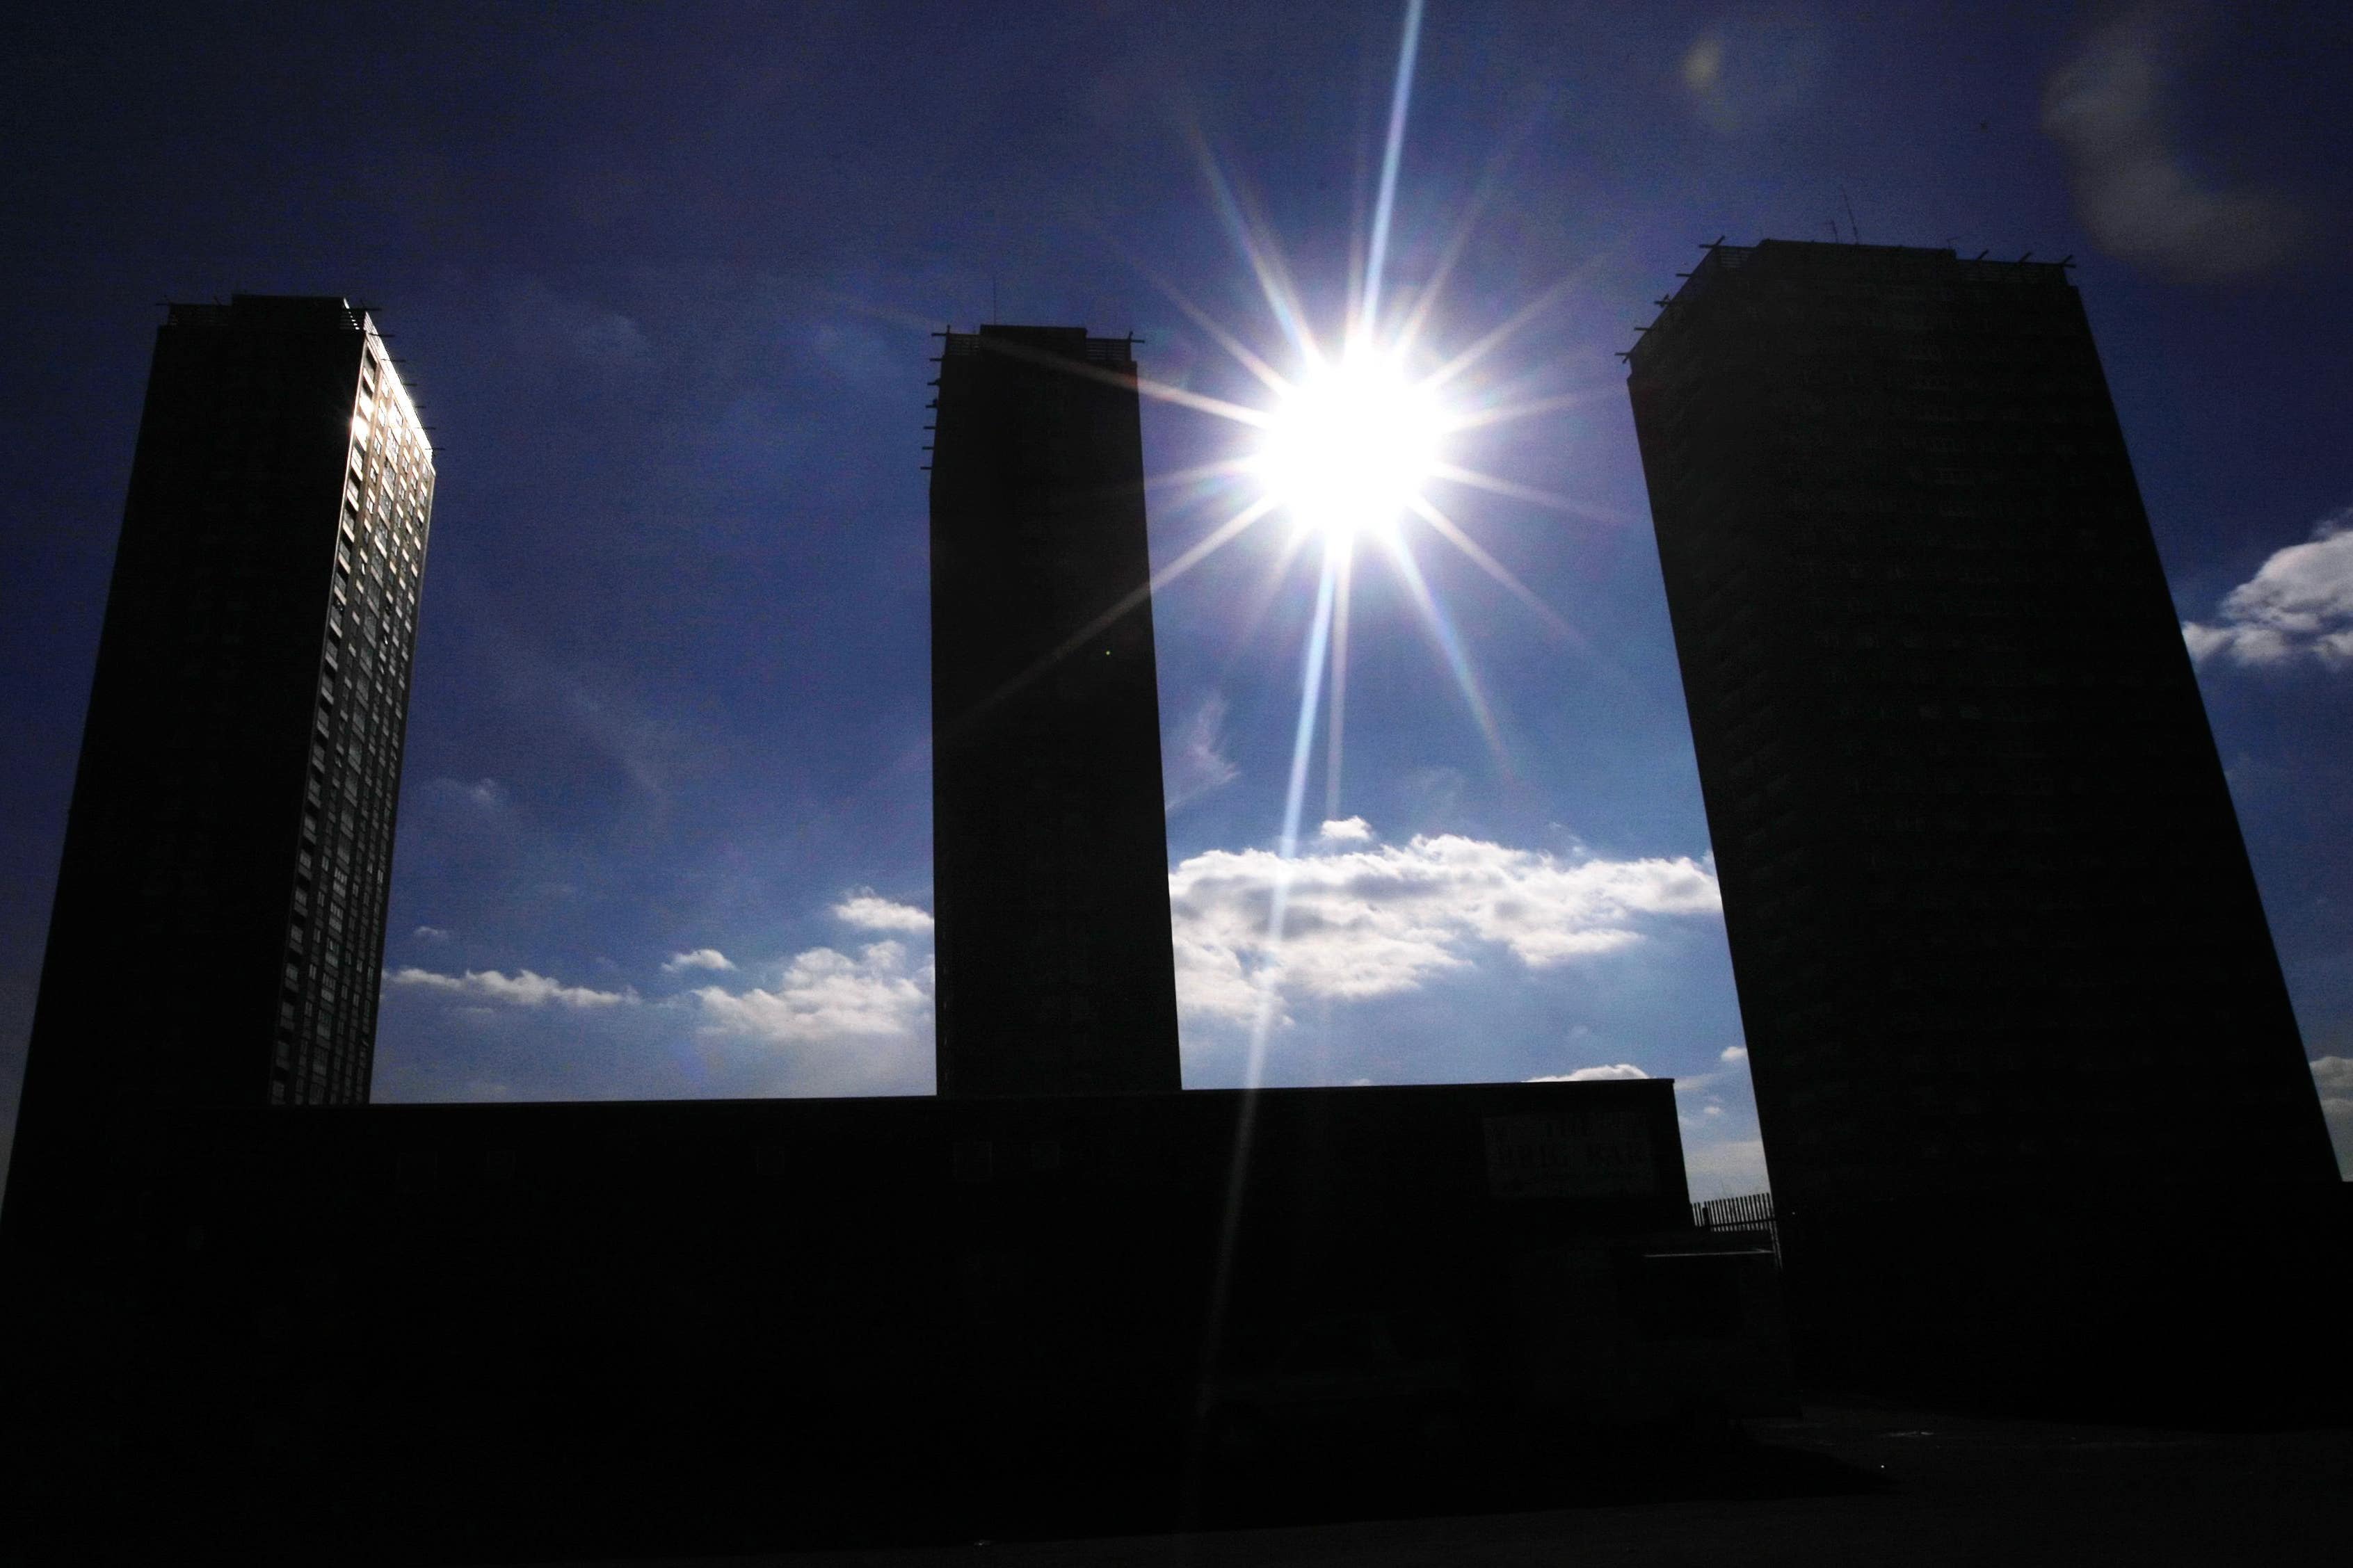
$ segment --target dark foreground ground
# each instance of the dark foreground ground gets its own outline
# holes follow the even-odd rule
[[[707,1564],[786,1568],[1254,1568],[1262,1565],[1454,1565],[1889,1563],[2342,1563],[2353,1561],[2353,1429],[2217,1433],[1987,1419],[1862,1406],[1810,1406],[1803,1419],[1753,1422],[1745,1441],[1687,1455],[1665,1476],[1652,1464],[1620,1468],[1599,1458],[1586,1477],[1517,1478],[1477,1501],[1504,1507],[1443,1517],[1384,1520],[1377,1489],[1307,1500],[1229,1501],[1229,1527],[1187,1534],[698,1560]],[[1351,1522],[1281,1522],[1305,1514],[1353,1517]]]

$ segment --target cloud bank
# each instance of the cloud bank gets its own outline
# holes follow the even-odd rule
[[[2309,541],[2274,552],[2250,579],[2223,596],[2213,624],[2186,622],[2181,629],[2193,658],[2201,664],[2218,657],[2244,667],[2280,666],[2309,658],[2335,670],[2353,666],[2353,506],[2322,520]]]
[[[1506,950],[1527,967],[1542,969],[1615,951],[1641,941],[1641,923],[1654,917],[1716,914],[1721,907],[1715,879],[1693,859],[1571,860],[1457,836],[1416,837],[1404,846],[1378,846],[1349,829],[1318,838],[1324,847],[1285,864],[1270,850],[1209,851],[1182,862],[1170,876],[1179,1008],[1194,1020],[1247,1022],[1270,994],[1281,1017],[1288,1002],[1304,998],[1359,1001],[1409,993],[1440,974],[1470,969],[1486,951]],[[1285,935],[1279,948],[1268,944],[1271,905],[1278,879],[1288,876]]]
[[[2217,279],[2260,273],[2286,257],[2304,226],[2298,214],[2269,194],[2216,188],[2202,180],[2172,144],[2167,123],[2168,61],[2180,26],[2176,14],[2163,8],[2144,6],[2095,34],[2045,85],[2042,126],[2069,154],[2079,217],[2094,239],[2108,252],[2181,279]]]

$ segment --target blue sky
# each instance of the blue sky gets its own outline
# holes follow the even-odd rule
[[[0,442],[10,486],[0,592],[0,1113],[13,1105],[157,301],[253,291],[336,292],[374,302],[437,437],[438,487],[412,701],[375,1089],[385,1100],[922,1092],[931,1086],[924,436],[929,330],[996,318],[1141,332],[1146,375],[1204,395],[1264,400],[1179,298],[1276,362],[1286,352],[1206,173],[1214,167],[1284,256],[1314,325],[1336,331],[1377,187],[1400,19],[1391,6],[1218,4],[611,8],[162,8],[142,16],[13,16],[3,31]],[[1542,616],[1428,530],[1408,531],[1446,637],[1377,562],[1355,579],[1343,773],[1333,795],[1318,736],[1292,941],[1271,954],[1252,915],[1282,819],[1314,575],[1269,526],[1212,556],[1155,601],[1187,1083],[1239,1081],[1255,986],[1274,989],[1269,1082],[1436,1081],[1640,1071],[1679,1078],[1695,1188],[1737,1192],[1763,1182],[1730,970],[1618,353],[1707,239],[1827,238],[1852,217],[1863,239],[2074,258],[2340,1148],[2353,1151],[2353,497],[2345,431],[2353,331],[2341,295],[2353,27],[2340,8],[2100,7],[2005,16],[1951,7],[1472,5],[1440,2],[1424,25],[1388,268],[1393,302],[1416,299],[1456,234],[1469,237],[1429,317],[1426,365],[1539,304],[1460,386],[1464,399],[1553,405],[1459,438],[1456,458],[1550,500],[1438,485],[1432,495],[1546,607]],[[1235,454],[1236,426],[1157,402],[1145,409],[1147,464],[1160,477]],[[1171,563],[1234,510],[1231,493],[1169,483],[1152,495],[1154,557]]]

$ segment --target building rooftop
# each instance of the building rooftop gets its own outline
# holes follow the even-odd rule
[[[1662,313],[1640,329],[1638,342],[1620,356],[1640,369],[1650,337],[1707,296],[1731,274],[1744,271],[1782,276],[1801,275],[1815,282],[1891,286],[1995,282],[2066,287],[2072,256],[2047,262],[2034,261],[2031,251],[2012,260],[1994,259],[1987,253],[1963,259],[1951,247],[1870,245],[1766,238],[1746,247],[1716,242],[1704,247],[1704,255],[1672,295],[1657,300]]]

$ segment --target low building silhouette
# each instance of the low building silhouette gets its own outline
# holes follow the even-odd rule
[[[586,1556],[1153,1530],[1219,1520],[1232,1492],[1283,1494],[1334,1470],[1379,1478],[1383,1508],[1446,1507],[1454,1464],[1560,1463],[1702,1414],[1791,1407],[1770,1251],[1692,1230],[1671,1081],[727,1102],[137,1110],[125,1122],[146,1179],[102,1246],[71,1258],[9,1257],[8,1331],[43,1352],[9,1368],[9,1458],[28,1513],[148,1541],[393,1557]],[[1413,1352],[1406,1376],[1317,1352],[1336,1325],[1373,1326]]]

